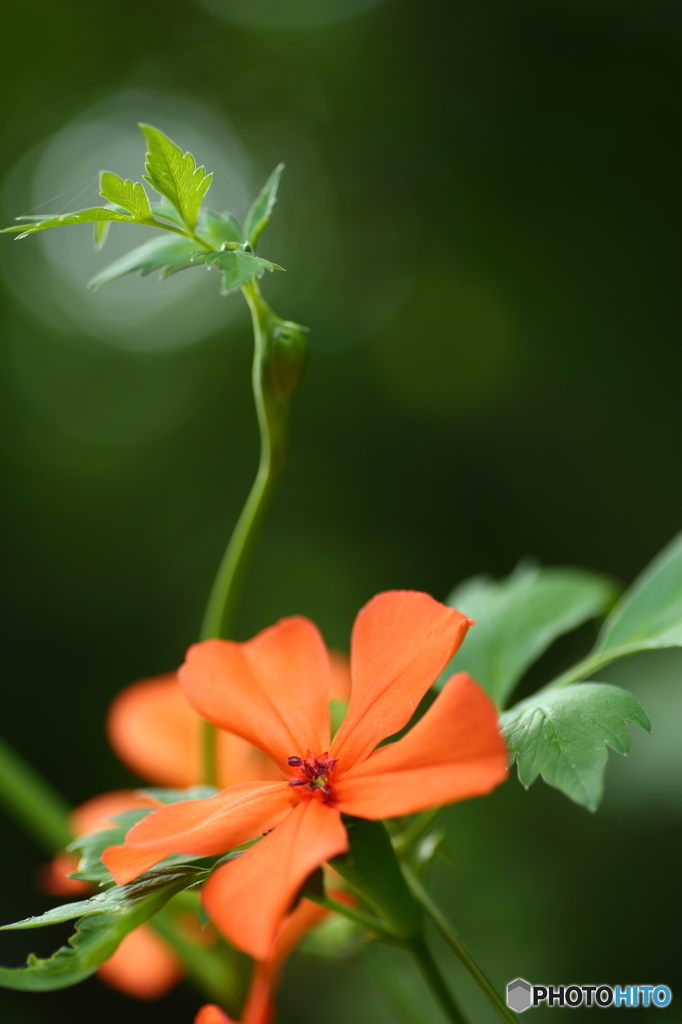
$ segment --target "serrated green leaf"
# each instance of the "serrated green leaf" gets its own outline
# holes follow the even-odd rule
[[[575,802],[593,810],[599,805],[603,792],[603,778],[608,757],[607,744],[622,755],[628,752],[630,744],[629,722],[650,730],[650,722],[637,700],[624,690],[611,685],[587,682],[562,689],[545,690],[522,702],[503,714],[501,718],[503,733],[512,757],[517,762],[519,779],[528,788],[539,775],[550,785],[562,791]]]
[[[102,853],[110,846],[122,844],[129,829],[140,820],[152,812],[154,808],[138,809],[122,813],[112,818],[112,825],[99,831],[79,836],[69,845],[68,850],[80,854],[78,869],[69,876],[79,880],[102,884],[113,882],[113,877],[101,860]]]
[[[153,214],[148,197],[142,184],[133,182],[128,179],[124,180],[114,173],[103,171],[100,175],[100,193],[104,199],[129,211],[135,219],[143,223],[154,224]]]
[[[242,230],[236,220],[228,213],[219,214],[212,210],[208,209],[203,214],[200,228],[202,236],[216,249],[220,249],[224,243],[242,243],[245,239]]]
[[[501,707],[526,671],[558,637],[591,619],[606,613],[618,594],[613,580],[599,574],[577,569],[520,566],[513,574],[499,581],[481,575],[462,583],[447,599],[447,603],[475,620],[462,646],[437,683],[438,688],[456,671],[467,671]]]
[[[212,174],[207,174],[203,166],[197,167],[194,157],[189,153],[183,153],[181,149],[161,132],[149,125],[141,124],[140,127],[146,137],[148,149],[146,164],[147,180],[158,193],[168,198],[178,211],[190,231],[194,231],[203,199],[212,181]]]
[[[162,280],[180,271],[197,265],[192,257],[196,250],[196,243],[182,236],[169,234],[155,236],[110,264],[92,278],[88,285],[92,290],[125,275],[140,271],[143,277],[160,269]]]
[[[62,215],[36,219],[32,218],[28,227],[25,225],[13,226],[0,230],[0,233],[7,233],[18,232],[17,240],[39,231],[55,227],[84,223],[94,223],[104,221],[118,221],[132,223],[136,222],[131,216],[105,207],[96,207]],[[25,220],[28,218],[16,218]]]
[[[549,688],[561,687],[582,679],[615,660],[641,651],[682,646],[682,532],[656,557],[625,593],[605,621],[595,646],[589,655],[550,683]]]
[[[78,919],[75,933],[69,940],[69,945],[62,947],[49,959],[40,959],[33,954],[29,955],[25,968],[0,968],[0,986],[18,990],[49,991],[64,988],[84,980],[112,955],[126,935],[153,916],[174,894],[199,881],[206,874],[196,869],[186,867],[146,873],[130,885],[113,888],[88,900],[54,909],[43,915],[5,926],[3,930],[36,928],[69,920]]]
[[[656,557],[625,593],[605,622],[595,648],[595,652],[625,648],[629,651],[682,646],[682,532]]]
[[[261,278],[265,271],[283,270],[283,268],[262,258],[246,252],[242,249],[232,251],[228,250],[217,252],[195,252],[195,259],[205,264],[209,269],[215,265],[222,273],[221,293],[226,294],[244,284],[253,277]]]
[[[282,172],[285,164],[279,164],[272,173],[264,186],[252,204],[247,214],[244,225],[244,238],[255,246],[262,231],[267,224],[277,199],[277,193]]]

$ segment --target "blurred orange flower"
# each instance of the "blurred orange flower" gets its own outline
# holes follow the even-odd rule
[[[110,846],[102,858],[121,885],[170,854],[216,855],[269,832],[257,845],[214,871],[203,888],[203,902],[212,920],[233,944],[260,961],[266,960],[294,898],[308,876],[324,862],[348,850],[348,839],[341,812],[374,820],[408,814],[490,791],[507,777],[507,757],[494,706],[482,689],[465,673],[452,677],[421,720],[402,739],[376,750],[377,745],[406,726],[426,692],[459,647],[472,621],[420,592],[381,593],[359,612],[352,634],[352,689],[347,714],[331,744],[328,696],[331,688],[330,658],[315,624],[303,618],[285,619],[248,642],[208,641],[191,647],[179,678],[189,702],[206,719],[257,747],[277,764],[288,782],[242,782],[209,799],[185,801],[161,808],[130,829],[124,846]]]
[[[282,966],[306,933],[328,915],[329,911],[307,899],[302,899],[294,911],[286,917],[279,927],[269,955],[266,959],[255,963],[250,985],[241,1016],[241,1022],[235,1022],[222,1010],[213,1004],[204,1005],[199,1011],[193,1024],[270,1024],[274,1020],[275,1010],[272,1000]],[[330,893],[338,900],[345,902],[354,902],[347,891],[341,890]]]

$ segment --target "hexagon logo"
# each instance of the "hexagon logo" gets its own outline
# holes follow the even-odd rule
[[[507,985],[507,996],[506,1000],[508,1007],[517,1012],[523,1012],[531,1006],[531,985],[523,979],[518,978]]]

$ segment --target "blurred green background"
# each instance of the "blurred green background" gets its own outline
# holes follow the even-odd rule
[[[306,613],[342,648],[360,604],[382,588],[419,588],[440,597],[473,572],[508,573],[520,556],[593,567],[628,581],[682,526],[678,240],[680,6],[667,0],[421,0],[119,0],[116,6],[95,0],[3,4],[0,170],[4,223],[31,210],[64,212],[93,202],[99,168],[139,178],[145,150],[136,121],[153,122],[218,174],[208,202],[240,215],[277,161],[287,162],[277,213],[261,244],[262,253],[288,269],[263,287],[278,313],[310,325],[311,364],[294,409],[292,462],[258,551],[237,629],[243,639],[285,614]],[[139,238],[115,226],[103,254],[93,256],[89,227],[66,229],[23,241],[0,240],[1,539],[4,567],[2,733],[73,802],[133,781],[105,745],[102,721],[111,698],[127,682],[176,667],[196,633],[214,568],[255,471],[257,437],[249,389],[250,333],[241,298],[217,296],[217,277],[196,269],[167,281],[127,279],[88,294],[87,278]],[[664,983],[681,988],[679,848],[682,844],[682,661],[665,652],[602,674],[636,692],[653,721],[653,736],[636,735],[631,759],[611,757],[605,804],[594,817],[539,782],[527,795],[514,779],[488,799],[448,811],[453,868],[437,867],[433,888],[501,986],[520,975],[536,983]],[[401,955],[378,949],[339,967],[297,956],[281,991],[282,1021],[300,1024],[391,1024],[439,1020]],[[0,992],[0,1018],[14,1024],[190,1021],[202,999],[185,984],[158,1004],[138,1004],[92,979],[75,989],[39,996]],[[3,814],[1,919],[13,921],[51,905],[33,884],[44,854]],[[594,631],[588,628],[561,643],[534,672],[536,683],[587,649]],[[445,952],[439,952],[475,1024],[496,1019]],[[15,933],[0,942],[1,962],[17,965],[29,947],[48,953],[55,938],[33,932],[22,947]],[[538,1022],[590,1011],[534,1011]],[[399,1017],[394,1002],[410,998],[413,1016]],[[665,1020],[682,1020],[673,1002]]]

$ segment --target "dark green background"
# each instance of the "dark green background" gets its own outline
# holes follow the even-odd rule
[[[166,104],[185,99],[227,117],[251,162],[246,184],[256,188],[280,158],[287,163],[278,213],[260,248],[289,272],[263,285],[279,312],[311,326],[309,371],[295,405],[291,464],[250,575],[237,633],[245,638],[283,614],[304,613],[317,620],[331,644],[345,646],[355,611],[381,588],[420,588],[441,598],[461,579],[480,570],[503,575],[525,554],[549,564],[588,565],[628,581],[682,525],[678,247],[680,7],[666,0],[387,1],[366,14],[320,27],[272,30],[221,20],[193,0],[11,2],[2,7],[0,174],[88,109],[130,91],[164,94]],[[255,470],[257,440],[249,390],[250,340],[246,318],[174,351],[138,352],[106,344],[83,329],[58,329],[27,310],[13,283],[14,242],[3,236],[0,370],[3,591],[1,732],[72,801],[133,781],[105,745],[102,720],[112,696],[127,682],[176,667],[196,633],[212,572]],[[611,765],[606,803],[595,818],[540,783],[525,795],[514,779],[491,797],[449,811],[454,869],[437,868],[434,888],[501,985],[521,974],[535,983],[680,983],[680,665],[674,655],[645,659],[610,677],[637,691],[655,726],[626,762]],[[337,967],[298,957],[282,992],[283,1020],[300,1024],[392,1024],[399,1020],[374,980],[377,968],[426,996],[398,956]],[[0,993],[0,1016],[12,1024],[94,1021],[190,1022],[201,999],[186,985],[158,1004],[141,1005],[91,980],[74,990],[39,996]],[[43,853],[3,816],[1,918],[15,920],[49,905],[32,883]],[[474,1024],[495,1018],[443,953]],[[29,947],[48,952],[52,938],[2,938],[2,963],[18,963]],[[547,673],[583,651],[593,635],[589,628],[545,660]],[[135,424],[158,405],[164,412],[138,437]],[[437,1011],[427,1007],[406,1020],[435,1022]],[[27,386],[26,354],[41,386]],[[673,1003],[664,1019],[682,1020]],[[85,252],[90,231],[77,228]]]

